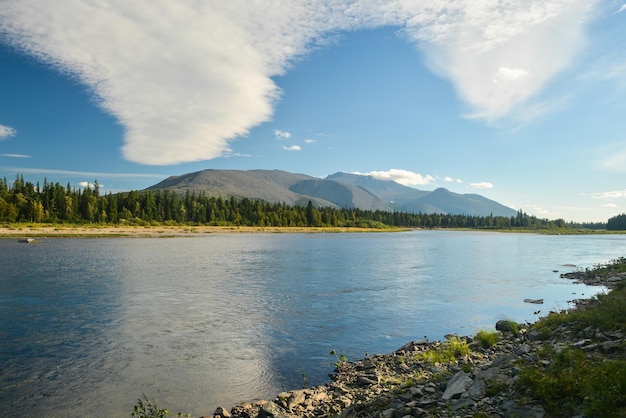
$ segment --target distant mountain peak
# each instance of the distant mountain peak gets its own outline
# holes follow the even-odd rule
[[[183,175],[170,177],[151,187],[147,190],[166,189],[182,193],[192,189],[210,196],[228,198],[232,197],[253,199],[304,206],[310,201],[317,206],[356,208],[367,210],[400,211],[414,213],[435,213],[458,214],[481,216],[516,216],[516,211],[499,203],[476,194],[458,194],[441,187],[432,191],[425,191],[402,185],[392,180],[378,179],[370,175],[339,172],[330,175],[322,179],[303,174],[292,173],[280,170],[228,170],[209,169]]]

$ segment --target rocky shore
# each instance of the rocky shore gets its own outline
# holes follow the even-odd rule
[[[609,332],[590,327],[581,330],[567,324],[550,330],[549,336],[528,324],[516,324],[509,321],[498,321],[493,345],[480,338],[449,336],[446,341],[411,341],[391,354],[370,356],[357,361],[347,362],[340,356],[330,381],[324,385],[279,393],[275,399],[241,403],[229,410],[223,407],[217,408],[212,418],[264,418],[365,417],[398,418],[421,417],[542,417],[549,416],[543,406],[527,394],[518,383],[522,369],[528,366],[547,367],[552,360],[544,355],[546,345],[557,351],[567,347],[575,347],[590,355],[623,358],[626,341],[624,330]],[[609,289],[626,278],[626,273],[611,275],[590,275],[584,272],[562,274],[566,278],[589,284],[605,286]],[[591,303],[585,300],[580,306]]]

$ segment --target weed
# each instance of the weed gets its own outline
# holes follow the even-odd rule
[[[348,360],[347,356],[343,353],[342,352],[339,356],[336,351],[337,350],[332,350],[329,354],[335,356],[336,360],[337,360],[334,364],[335,368],[339,368],[344,365],[348,362]]]
[[[499,335],[497,332],[493,332],[482,330],[480,330],[473,339],[478,342],[482,348],[487,348],[491,347],[497,343],[499,339]]]
[[[164,408],[159,408],[154,400],[150,400],[144,393],[143,398],[139,398],[130,416],[134,418],[164,418],[171,415],[171,413],[168,409]],[[191,414],[184,415],[180,412],[176,414],[176,417],[185,417],[189,418]]]

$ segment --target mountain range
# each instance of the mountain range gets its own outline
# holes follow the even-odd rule
[[[477,194],[458,194],[441,187],[433,191],[425,191],[405,186],[391,180],[381,180],[370,176],[340,172],[330,175],[323,179],[306,175],[277,170],[224,170],[209,169],[201,171],[177,176],[172,176],[146,190],[168,190],[181,193],[189,191],[201,192],[210,197],[259,199],[266,201],[305,206],[310,201],[317,207],[328,206],[338,208],[357,208],[365,210],[399,211],[411,213],[433,213],[487,216],[514,216],[518,213],[511,208]]]

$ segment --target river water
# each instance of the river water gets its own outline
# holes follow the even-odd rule
[[[412,339],[441,339],[447,333],[470,335],[481,329],[493,329],[496,320],[532,321],[551,310],[568,308],[570,300],[589,296],[603,290],[577,285],[559,277],[559,273],[587,267],[625,255],[626,235],[559,236],[445,231],[416,231],[401,233],[281,234],[209,234],[197,237],[157,238],[43,239],[34,244],[18,244],[16,239],[0,239],[0,416],[65,417],[128,417],[137,399],[145,393],[163,407],[196,415],[210,415],[219,404],[228,408],[241,401],[274,397],[279,391],[301,387],[305,375],[309,385],[322,384],[333,369],[331,349],[355,359],[370,353],[389,353]],[[523,298],[544,298],[543,306],[524,303]]]

